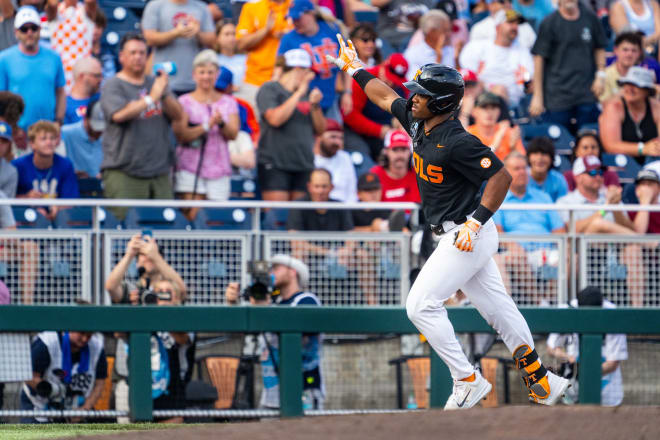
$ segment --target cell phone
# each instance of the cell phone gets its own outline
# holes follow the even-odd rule
[[[153,234],[151,230],[143,230],[142,233],[143,240],[145,236],[153,237]]]

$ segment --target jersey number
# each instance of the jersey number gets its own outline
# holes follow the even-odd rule
[[[413,153],[413,161],[415,172],[420,178],[431,183],[442,184],[444,177],[442,173],[442,167],[430,164],[424,165],[424,160],[417,153]]]

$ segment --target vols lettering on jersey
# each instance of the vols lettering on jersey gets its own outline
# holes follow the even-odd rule
[[[415,171],[418,177],[428,182],[437,184],[441,184],[444,179],[442,172],[442,167],[430,164],[424,164],[424,159],[420,157],[417,153],[413,152],[413,163]]]

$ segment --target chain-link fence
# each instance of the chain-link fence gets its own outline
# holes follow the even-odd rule
[[[224,292],[228,282],[239,282],[242,287],[246,285],[247,275],[246,271],[247,263],[251,258],[249,234],[232,232],[154,231],[153,234],[162,256],[182,278],[187,288],[187,302],[193,304],[224,304]],[[104,234],[104,273],[106,278],[112,269],[125,254],[128,240],[139,231],[111,231]],[[126,279],[130,284],[138,278],[138,267],[134,258],[126,274]]]
[[[647,306],[658,307],[660,302],[660,235],[648,235],[646,236],[584,236],[580,238],[578,251],[579,259],[579,272],[580,288],[591,286],[597,286],[603,291],[604,297],[618,306],[642,307]]]
[[[410,256],[408,235],[396,233],[381,234],[311,233],[281,234],[268,233],[264,235],[264,258],[267,259],[276,254],[284,253],[297,257],[307,264],[310,269],[309,289],[319,297],[323,305],[398,305],[403,303],[409,289]]]
[[[91,301],[91,280],[92,268],[91,245],[91,234],[87,232],[47,231],[1,231],[0,236],[0,279],[4,282],[11,293],[11,301],[15,304],[70,304],[77,300]]]

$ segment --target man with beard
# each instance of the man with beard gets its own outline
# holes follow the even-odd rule
[[[370,171],[379,177],[382,187],[382,197],[381,201],[394,202],[420,202],[420,197],[415,175],[411,165],[411,142],[409,137],[405,131],[401,130],[394,130],[386,136],[383,165],[374,166]]]
[[[332,119],[326,119],[326,130],[320,137],[316,147],[314,163],[316,168],[323,168],[331,172],[333,189],[330,193],[330,198],[336,200],[343,202],[357,202],[357,179],[355,170],[350,155],[343,150],[344,146],[344,135],[342,127],[338,122]]]

